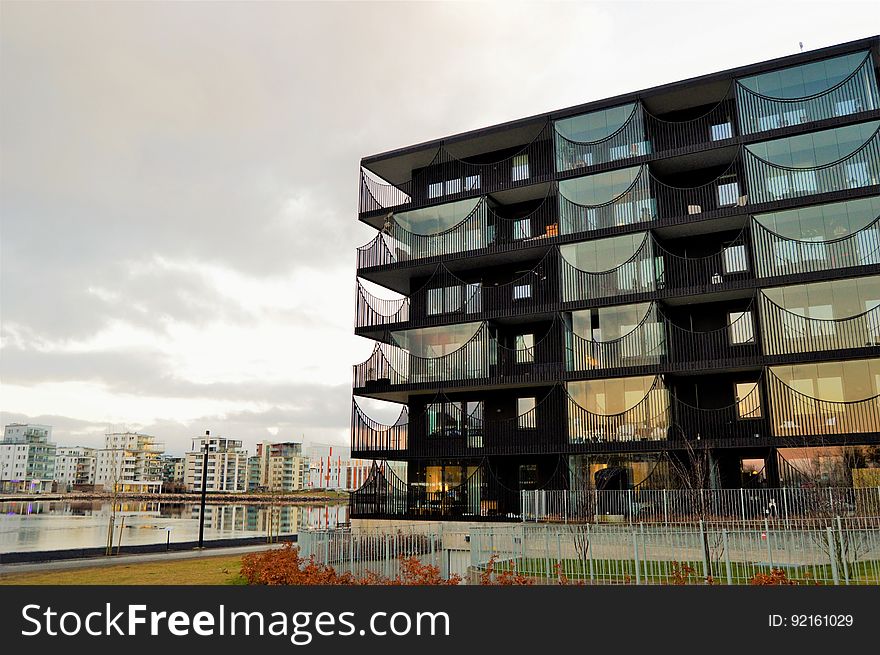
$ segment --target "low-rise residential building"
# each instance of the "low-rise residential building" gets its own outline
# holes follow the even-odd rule
[[[164,451],[164,445],[157,441],[155,437],[134,432],[120,432],[105,434],[105,448],[97,450],[97,468],[94,485],[107,491],[132,492],[162,492],[162,467],[161,456]]]
[[[242,441],[219,437],[206,436],[192,439],[192,450],[186,453],[185,464],[185,482],[187,491],[202,491],[202,475],[204,451],[207,446],[208,453],[207,470],[205,476],[205,489],[210,492],[238,493],[247,491],[248,485],[248,452],[242,449]]]
[[[308,487],[314,489],[342,490],[349,491],[359,488],[366,480],[369,475],[372,465],[372,460],[356,459],[351,459],[351,449],[347,446],[324,444],[310,444],[306,451],[309,459],[309,470]]]
[[[5,426],[3,440],[0,444],[0,487],[3,491],[37,493],[54,490],[56,446],[51,440],[52,426],[14,423]]]
[[[55,479],[58,484],[58,491],[89,490],[94,487],[97,464],[97,458],[96,449],[82,446],[58,446],[56,450],[55,465]]]

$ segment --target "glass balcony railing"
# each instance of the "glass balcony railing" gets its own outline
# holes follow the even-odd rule
[[[745,146],[744,150],[745,166],[750,201],[754,203],[773,202],[787,199],[872,186],[880,184],[880,122],[871,122]]]
[[[750,231],[758,278],[797,274],[880,264],[880,196],[752,216]]]
[[[862,52],[740,79],[735,83],[740,129],[743,134],[750,134],[870,111],[880,107],[877,82],[870,53]]]
[[[659,376],[654,378],[647,390],[640,397],[636,389],[629,390],[624,387],[628,380],[634,380],[638,388],[644,380],[623,378],[610,381],[594,381],[600,383],[610,382],[621,387],[621,409],[617,411],[601,411],[600,407],[590,408],[584,406],[585,401],[597,405],[609,404],[614,400],[603,395],[593,396],[589,382],[569,383],[568,388],[567,407],[569,444],[666,440],[671,422],[670,396]],[[632,395],[639,396],[635,402],[627,402]]]
[[[602,164],[644,156],[652,152],[651,144],[645,136],[644,118],[641,103],[634,103],[622,106],[559,120],[555,124],[556,158],[556,172],[590,168]]]

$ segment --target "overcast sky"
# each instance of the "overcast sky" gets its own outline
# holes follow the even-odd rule
[[[170,452],[182,453],[204,429],[253,443],[268,438],[347,443],[352,365],[367,358],[372,342],[353,336],[355,248],[372,238],[371,229],[357,222],[358,162],[365,155],[570,105],[779,56],[872,35],[880,25],[880,2],[845,7],[839,3],[543,3],[525,4],[81,3],[2,3],[0,10],[0,145],[2,149],[0,407],[3,420],[51,423],[57,443],[99,445],[108,426],[140,430],[161,437]]]

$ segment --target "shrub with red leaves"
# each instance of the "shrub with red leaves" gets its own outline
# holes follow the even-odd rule
[[[751,578],[749,584],[755,586],[795,585],[798,585],[797,581],[789,579],[786,572],[782,569],[778,568],[772,568],[770,574],[758,573]]]
[[[331,566],[319,563],[312,557],[305,559],[300,556],[298,547],[288,542],[280,548],[247,555],[242,559],[241,575],[252,585],[402,585],[406,586],[419,585],[458,585],[462,579],[456,575],[443,579],[438,568],[421,562],[415,557],[400,557],[400,574],[393,578],[384,577],[369,571],[359,578],[349,573],[339,573]]]

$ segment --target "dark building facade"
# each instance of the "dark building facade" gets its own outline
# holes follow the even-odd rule
[[[369,157],[361,161],[359,218],[378,232],[357,254],[356,334],[376,340],[371,357],[353,368],[352,456],[376,461],[370,480],[352,496],[352,518],[509,519],[520,516],[522,490],[658,489],[697,485],[714,488],[877,485],[880,433],[880,38],[873,37],[545,114]],[[376,422],[357,404],[360,396],[401,403],[400,418],[391,426]]]

